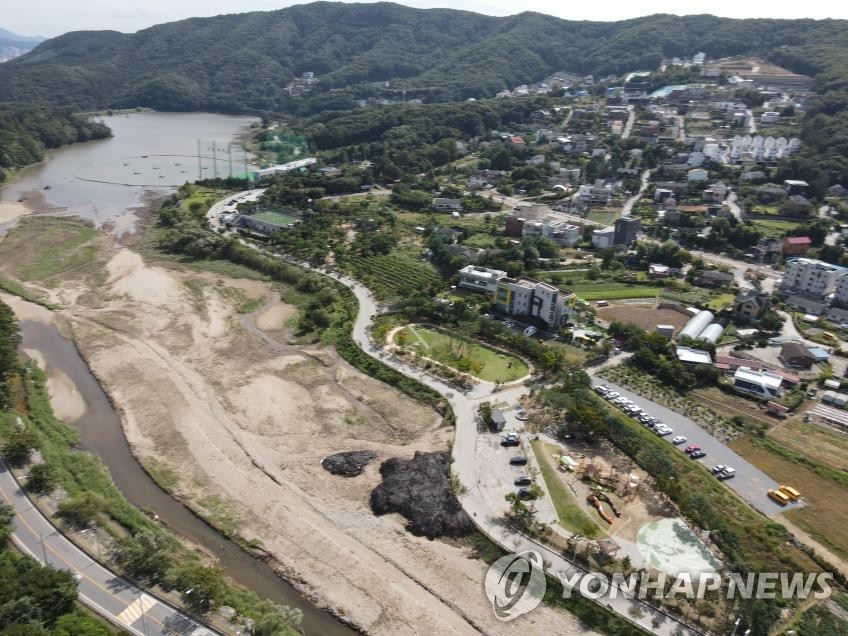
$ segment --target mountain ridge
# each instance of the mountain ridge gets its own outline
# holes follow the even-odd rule
[[[18,101],[72,105],[82,109],[145,106],[168,110],[212,110],[226,112],[290,111],[297,101],[287,94],[285,86],[308,70],[320,78],[316,91],[335,108],[353,108],[355,93],[367,93],[369,83],[392,81],[401,87],[420,88],[429,102],[488,97],[505,88],[533,81],[560,70],[604,75],[657,66],[663,57],[690,55],[701,49],[711,56],[773,54],[785,49],[784,62],[803,62],[795,50],[831,38],[848,50],[848,20],[736,20],[705,15],[679,17],[661,13],[617,22],[567,21],[532,11],[500,18],[451,9],[415,9],[391,3],[366,4],[319,2],[276,10],[187,19],[155,26],[128,35],[115,31],[76,31],[46,41],[27,54],[0,67],[0,102]],[[353,88],[353,93],[338,96],[328,92]]]

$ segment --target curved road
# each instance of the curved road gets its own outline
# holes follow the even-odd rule
[[[13,541],[20,550],[42,563],[77,573],[79,601],[126,632],[140,636],[188,635],[193,636],[215,636],[221,633],[203,626],[177,609],[146,593],[139,587],[115,574],[87,555],[61,533],[32,503],[19,485],[4,461],[0,457],[0,502],[10,504],[15,512]]]
[[[378,302],[369,289],[354,279],[337,272],[314,268],[310,264],[267,251],[250,244],[244,243],[268,255],[282,258],[298,266],[335,279],[353,292],[358,302],[358,311],[352,331],[352,338],[365,353],[403,374],[418,381],[439,393],[450,403],[456,418],[452,470],[462,485],[463,494],[458,496],[461,505],[480,531],[506,551],[517,553],[533,550],[541,555],[547,572],[555,579],[560,575],[567,577],[589,573],[586,569],[563,557],[560,553],[504,524],[499,514],[494,512],[484,498],[479,488],[476,468],[477,410],[481,402],[489,400],[496,395],[499,401],[513,402],[527,392],[527,387],[521,386],[495,391],[490,383],[479,383],[465,395],[438,379],[382,350],[371,338],[372,321],[380,312]],[[637,625],[646,631],[660,636],[695,635],[704,633],[630,594],[616,590],[602,595],[596,601],[629,622]],[[214,229],[220,227],[217,215],[224,207],[248,193],[238,193],[212,206],[206,217]],[[262,190],[251,190],[249,194],[253,199],[261,195]]]

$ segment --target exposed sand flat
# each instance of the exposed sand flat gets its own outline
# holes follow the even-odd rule
[[[10,306],[19,320],[32,320],[49,324],[54,321],[55,314],[45,307],[40,305],[23,300],[16,296],[0,291],[0,299],[6,304]]]
[[[63,371],[47,366],[40,351],[33,349],[26,349],[22,352],[42,369],[47,369],[47,388],[51,406],[57,418],[65,422],[72,422],[83,416],[86,410],[86,404],[73,381]]]
[[[542,607],[511,625],[497,621],[482,591],[483,564],[463,545],[414,537],[404,530],[404,520],[394,515],[374,517],[368,503],[371,490],[380,482],[379,463],[390,457],[448,448],[452,433],[431,410],[348,366],[332,349],[289,345],[282,324],[295,314],[293,308],[273,299],[279,295],[272,285],[145,264],[139,255],[123,248],[112,255],[105,284],[83,295],[71,284],[58,292],[75,339],[121,414],[126,435],[136,455],[178,474],[177,492],[188,504],[261,544],[273,558],[272,564],[310,596],[372,634],[398,635],[441,634],[515,634],[517,629],[564,634],[586,633],[572,616]],[[371,449],[379,455],[358,478],[332,477],[320,465],[321,459],[337,451]],[[237,314],[238,299],[215,291],[216,284],[241,290],[250,298],[269,298],[269,303],[252,315]]]
[[[21,216],[28,214],[31,210],[23,203],[17,202],[6,202],[0,201],[0,224],[8,223],[15,220]]]

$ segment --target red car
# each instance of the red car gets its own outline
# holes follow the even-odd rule
[[[684,450],[684,452],[689,453],[690,453],[701,450],[700,446],[696,445],[689,445],[691,446],[687,446]]]

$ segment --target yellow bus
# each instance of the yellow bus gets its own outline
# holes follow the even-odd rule
[[[792,501],[797,501],[801,496],[799,492],[793,488],[782,484],[779,488],[779,491]]]
[[[786,506],[790,501],[789,497],[780,490],[773,490],[769,489],[767,494],[772,500],[776,502],[782,506]]]

